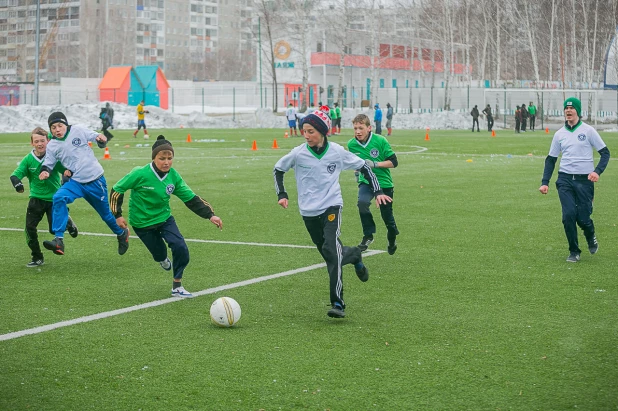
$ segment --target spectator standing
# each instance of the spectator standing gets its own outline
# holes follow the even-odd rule
[[[528,110],[526,108],[525,104],[522,104],[521,109],[521,130],[522,132],[526,132],[527,120],[529,116]]]
[[[494,121],[493,119],[492,112],[490,104],[487,104],[486,108],[481,112],[486,115],[488,131],[491,132],[493,129]]]
[[[530,120],[529,128],[531,131],[535,131],[535,122],[537,111],[537,109],[531,100],[528,107],[528,112]]]
[[[480,132],[478,119],[479,115],[479,112],[478,107],[476,104],[470,113],[473,118],[472,132],[474,132],[474,126],[476,123],[477,131]]]
[[[375,110],[374,116],[374,120],[376,127],[375,133],[381,135],[381,129],[382,115],[382,111],[378,104],[375,104],[374,108]]]
[[[291,103],[290,103],[287,110],[286,111],[286,117],[288,121],[289,132],[290,138],[293,134],[298,137],[297,126],[297,117],[296,110]]]
[[[388,132],[387,136],[391,136],[392,130],[392,125],[393,111],[393,107],[389,104],[391,103],[387,103],[386,108],[387,106],[387,112],[386,116],[387,120],[386,125]]]
[[[520,133],[521,121],[521,111],[520,106],[516,106],[515,117],[515,129],[516,133]]]

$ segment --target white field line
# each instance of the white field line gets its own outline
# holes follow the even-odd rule
[[[173,297],[150,302],[115,310],[100,313],[37,327],[0,335],[0,341],[4,341],[14,339],[21,337],[45,332],[61,328],[115,316],[122,314],[175,302],[184,300],[183,298]],[[194,297],[212,294],[222,291],[250,285],[266,281],[296,274],[320,268],[325,267],[326,263],[320,263],[312,265],[256,278],[210,288],[193,293]],[[363,257],[384,253],[384,250],[372,250],[363,254]]]
[[[260,243],[246,242],[226,241],[212,240],[190,239],[185,238],[185,242],[205,243],[219,244],[242,245],[268,247],[297,248],[314,249],[316,246],[295,245],[291,244],[282,244]],[[115,234],[100,233],[96,233],[84,232],[80,231],[79,235],[93,236],[116,237]],[[0,227],[0,231],[10,231],[23,232],[25,229],[8,228],[4,228]],[[37,232],[42,233],[48,233],[48,230],[37,230]],[[129,238],[138,239],[138,236],[131,236]]]

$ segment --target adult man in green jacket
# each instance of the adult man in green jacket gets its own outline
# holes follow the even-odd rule
[[[535,122],[537,110],[536,106],[534,105],[532,101],[529,104],[528,108],[528,112],[530,121],[529,127],[530,131],[535,131]]]

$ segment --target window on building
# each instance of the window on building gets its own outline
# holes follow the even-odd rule
[[[322,42],[317,42],[316,49],[317,52],[322,52],[323,50],[323,46]]]

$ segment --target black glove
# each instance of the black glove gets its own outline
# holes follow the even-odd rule
[[[22,182],[20,180],[20,182],[14,185],[14,187],[18,193],[23,193],[24,191],[24,187]]]
[[[104,142],[102,141],[96,140],[97,144],[98,147],[101,148],[105,148],[107,143],[108,142]]]

